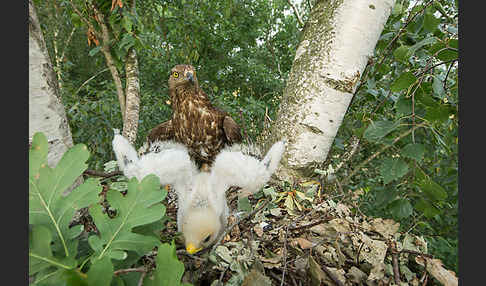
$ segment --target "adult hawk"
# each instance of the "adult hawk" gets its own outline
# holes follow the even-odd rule
[[[156,141],[174,140],[183,144],[188,148],[191,158],[194,159],[198,166],[204,169],[210,166],[216,156],[225,145],[230,145],[241,142],[242,138],[239,127],[229,114],[213,106],[205,92],[199,86],[194,67],[190,65],[177,65],[171,69],[168,82],[170,99],[173,112],[171,120],[162,123],[152,129],[147,137],[149,145]]]

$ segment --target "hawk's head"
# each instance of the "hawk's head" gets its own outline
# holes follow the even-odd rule
[[[194,67],[190,65],[176,65],[171,69],[168,84],[169,84],[169,88],[173,88],[184,85],[189,86],[193,86],[198,90],[199,86]]]

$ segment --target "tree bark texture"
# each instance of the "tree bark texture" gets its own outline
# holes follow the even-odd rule
[[[267,144],[282,139],[287,139],[287,148],[276,175],[281,179],[290,181],[295,177],[309,177],[313,175],[314,169],[324,162],[362,74],[369,58],[373,55],[373,51],[396,0],[378,0],[373,2],[358,0],[321,0],[316,3],[304,28],[301,41],[298,47],[276,119],[270,130],[270,136],[264,139]]]
[[[133,47],[129,49],[126,62],[126,93],[125,91],[126,101],[125,118],[123,126],[123,130],[122,135],[128,139],[132,144],[135,142],[137,135],[139,116],[140,94],[139,75],[137,56],[135,49]]]
[[[73,142],[64,107],[59,97],[59,89],[57,80],[51,64],[36,12],[32,0],[29,0],[29,144],[35,132],[43,132],[46,136],[49,142],[48,161],[49,166],[54,167],[67,149],[73,146]]]
[[[114,80],[120,105],[120,108],[123,122],[125,122],[126,100],[120,75],[116,67],[115,62],[111,53],[110,46],[110,36],[108,27],[105,21],[102,13],[100,12],[93,6],[93,9],[96,16],[101,29],[102,43],[101,51],[102,51],[104,55],[109,69],[111,73]],[[95,31],[93,26],[91,24],[91,28]]]

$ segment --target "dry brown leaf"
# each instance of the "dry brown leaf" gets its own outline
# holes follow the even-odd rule
[[[337,218],[328,222],[328,224],[334,228],[338,233],[347,233],[351,232],[351,228],[349,222],[344,219]]]
[[[119,6],[121,9],[123,6],[123,4],[121,0],[112,0],[112,4],[111,9],[110,11],[114,11],[112,10],[116,7],[114,6]]]
[[[361,239],[365,245],[360,254],[360,259],[362,258],[366,261],[373,265],[377,265],[384,262],[384,261],[388,247],[385,242],[377,240],[373,240],[363,233],[361,233]]]
[[[386,238],[390,238],[398,231],[400,224],[391,219],[387,219],[377,218],[371,221],[371,230],[375,231],[379,233],[384,237]]]
[[[301,249],[305,250],[306,249],[312,248],[314,245],[315,244],[306,239],[301,237],[294,239],[298,245],[299,245]]]
[[[441,260],[425,257],[418,256],[414,259],[417,263],[423,266],[426,264],[426,268],[428,273],[429,273],[441,283],[445,286],[458,286],[458,279],[455,272],[448,270],[444,268]]]
[[[321,224],[314,226],[310,228],[311,231],[322,236],[323,238],[336,239],[338,235],[337,231],[333,227],[326,223],[327,224]]]
[[[358,268],[354,266],[352,266],[346,275],[349,280],[350,281],[357,284],[362,285],[367,278],[367,277],[366,273],[365,273]]]
[[[368,281],[370,281],[383,280],[383,279],[385,275],[385,269],[386,265],[383,263],[379,263],[375,265],[372,267],[370,274],[368,277]]]
[[[256,234],[258,237],[262,237],[262,236],[264,232],[263,233],[263,228],[259,225],[255,225],[253,229]]]

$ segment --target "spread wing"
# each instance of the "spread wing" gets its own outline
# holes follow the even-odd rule
[[[149,142],[160,141],[164,141],[168,140],[173,139],[174,135],[174,132],[171,120],[168,120],[158,125],[152,129],[151,130],[147,136],[147,138]]]
[[[226,138],[229,142],[231,144],[241,142],[242,138],[242,137],[239,126],[237,124],[230,116],[225,116],[223,120],[223,127]]]

